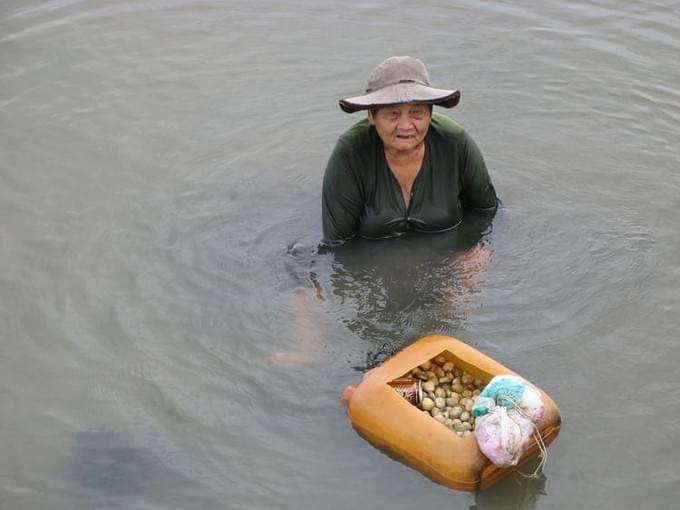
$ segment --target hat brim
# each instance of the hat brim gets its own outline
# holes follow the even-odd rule
[[[361,96],[352,97],[338,100],[340,108],[347,113],[353,113],[358,111],[392,105],[410,103],[420,103],[437,105],[447,108],[454,108],[460,101],[460,91],[439,89],[413,82],[400,82]]]

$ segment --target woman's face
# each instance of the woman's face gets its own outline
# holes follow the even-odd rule
[[[413,151],[419,147],[425,138],[431,121],[431,113],[429,105],[416,103],[382,107],[374,115],[370,110],[368,114],[369,123],[375,127],[385,147],[386,152],[394,154],[405,154]]]

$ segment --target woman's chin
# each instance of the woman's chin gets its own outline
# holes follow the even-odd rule
[[[396,152],[410,152],[416,150],[418,147],[418,141],[414,138],[407,139],[398,139],[393,142],[391,148]]]

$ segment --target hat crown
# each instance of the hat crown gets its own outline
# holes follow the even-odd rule
[[[367,94],[368,93],[402,82],[415,82],[423,85],[430,86],[429,76],[423,62],[416,58],[408,56],[396,57],[388,58],[371,71],[368,80]]]

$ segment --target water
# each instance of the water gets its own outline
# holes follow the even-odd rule
[[[6,0],[0,8],[0,307],[1,509],[169,508],[411,508],[671,508],[680,494],[677,314],[679,281],[677,211],[680,201],[680,68],[674,63],[680,48],[678,5],[671,1],[615,2],[371,2],[358,5],[299,0],[285,2]],[[391,54],[413,54],[426,61],[434,84],[461,88],[462,104],[449,114],[465,126],[482,149],[504,205],[489,229],[473,224],[463,233],[356,245],[340,253],[318,253],[321,172],[338,134],[359,117],[342,114],[335,104],[339,97],[360,92],[370,68]],[[540,481],[507,480],[482,494],[465,494],[443,488],[371,447],[351,429],[336,399],[366,369],[420,336],[432,332],[456,335],[541,385],[559,404],[565,422]],[[455,262],[481,235],[491,259],[477,278],[467,274]],[[296,369],[271,363],[273,353],[294,351],[314,339],[312,366]]]

